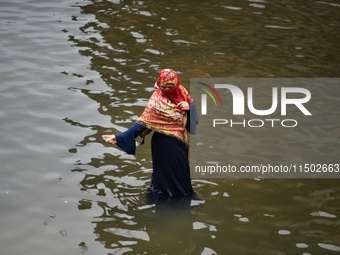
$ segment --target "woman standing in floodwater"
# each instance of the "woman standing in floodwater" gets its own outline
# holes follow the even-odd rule
[[[188,155],[188,121],[189,111],[195,111],[193,101],[188,92],[180,83],[180,78],[174,70],[170,69],[164,69],[160,71],[159,76],[154,86],[156,90],[151,96],[141,116],[139,117],[137,122],[126,131],[117,135],[104,135],[103,137],[109,143],[116,144],[125,151],[130,154],[134,154],[136,150],[135,143],[135,138],[140,135],[143,139],[150,131],[154,131],[151,142],[151,147],[153,167],[153,171],[151,181],[148,192],[156,197],[176,197],[189,196],[194,194],[191,182]],[[191,125],[196,124],[195,120],[191,120]],[[196,116],[196,113],[191,115]]]

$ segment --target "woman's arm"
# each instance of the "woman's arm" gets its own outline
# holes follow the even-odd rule
[[[186,128],[192,135],[196,134],[196,124],[197,126],[199,122],[198,115],[196,110],[196,106],[195,102],[191,102],[189,105],[188,117],[187,119]]]
[[[143,133],[147,128],[141,124],[135,123],[127,130],[119,134],[113,135],[115,134],[109,135],[104,135],[102,136],[106,141],[107,142],[111,144],[116,144],[123,150],[129,154],[135,154],[136,149],[135,138]]]
[[[181,110],[188,111],[190,110],[188,102],[184,101],[183,101],[181,102],[180,102],[177,104],[180,108]]]

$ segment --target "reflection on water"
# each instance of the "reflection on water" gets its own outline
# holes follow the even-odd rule
[[[141,112],[150,94],[157,72],[163,67],[169,66],[178,69],[185,84],[190,77],[337,77],[334,72],[340,63],[333,58],[338,52],[334,31],[339,25],[335,10],[326,3],[312,2],[302,4],[290,3],[281,4],[264,1],[251,1],[222,3],[217,1],[207,3],[185,2],[159,2],[155,5],[150,2],[119,1],[113,2],[104,1],[82,7],[83,12],[91,16],[92,20],[81,27],[82,37],[69,37],[81,49],[81,54],[91,57],[92,68],[100,73],[101,77],[111,88],[110,92],[99,93],[91,91],[82,91],[100,105],[99,112],[111,117],[112,126],[95,127],[97,141],[102,133],[120,131],[133,123]],[[339,195],[336,181],[286,180],[216,180],[212,182],[194,179],[193,184],[202,200],[169,201],[161,203],[147,201],[146,190],[151,172],[149,144],[139,148],[136,156],[127,156],[117,151],[105,153],[81,165],[86,169],[90,166],[96,169],[105,168],[104,173],[94,174],[83,171],[84,177],[80,184],[83,191],[93,193],[96,197],[79,201],[79,209],[97,211],[92,222],[99,241],[114,254],[214,254],[291,254],[297,252],[319,254],[339,250],[339,241],[334,232],[337,228],[339,211],[335,203]],[[331,184],[332,189],[324,188]]]
[[[187,87],[190,77],[338,77],[339,63],[339,4],[336,0],[320,1],[210,1],[205,3],[194,1],[89,1],[75,2],[71,0],[44,2],[42,1],[1,1],[0,41],[2,58],[0,63],[3,85],[0,89],[1,165],[1,228],[0,245],[6,254],[32,253],[61,254],[237,254],[336,254],[340,252],[339,220],[340,214],[340,191],[338,179],[236,179],[192,180],[199,198],[164,201],[150,200],[146,194],[152,170],[149,137],[145,145],[137,147],[137,155],[127,155],[116,147],[104,143],[101,134],[124,131],[137,119],[150,95],[159,69],[169,66],[179,71],[183,84]],[[339,133],[311,128],[308,132],[312,138],[328,133],[335,146],[339,145]],[[258,154],[253,150],[249,150],[250,157],[256,158]],[[338,107],[332,102],[329,106],[325,101],[325,107]]]
[[[335,32],[340,24],[337,16],[338,8],[332,7],[331,3],[309,1],[298,3],[288,1],[284,3],[261,1],[231,1],[227,3],[220,1],[211,1],[207,3],[198,3],[190,1],[183,3],[175,1],[170,2],[158,1],[156,5],[146,1],[120,1],[116,4],[108,0],[83,7],[85,14],[92,14],[93,19],[80,29],[85,33],[81,38],[74,38],[78,45],[84,47],[83,54],[92,57],[92,68],[99,70],[105,80],[116,89],[119,82],[136,85],[150,80],[159,69],[165,65],[172,66],[181,71],[183,78],[208,76],[215,77],[273,77],[338,77],[336,71],[339,64],[336,56],[339,52],[337,45],[339,35]]]

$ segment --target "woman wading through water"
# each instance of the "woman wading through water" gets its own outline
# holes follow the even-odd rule
[[[188,141],[189,123],[192,129],[190,130],[195,131],[195,126],[198,122],[194,103],[188,92],[180,83],[180,79],[177,73],[171,69],[162,69],[154,86],[155,90],[151,96],[142,114],[136,123],[123,133],[114,135],[102,135],[106,142],[117,145],[126,152],[130,154],[135,154],[136,148],[134,139],[138,136],[145,137],[149,132],[154,131],[152,136],[151,147],[153,167],[153,171],[150,185],[148,189],[148,193],[156,197],[177,197],[192,196],[194,193],[191,183],[188,155]],[[188,121],[190,110],[192,117]]]

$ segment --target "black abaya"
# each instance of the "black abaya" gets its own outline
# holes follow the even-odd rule
[[[155,131],[152,137],[151,146],[153,166],[153,171],[151,181],[149,188],[149,192],[156,197],[170,197],[189,196],[194,193],[191,183],[189,163],[188,158],[188,148],[185,143],[174,137],[162,134]],[[136,149],[135,144],[135,138],[143,132],[146,128],[136,122],[130,129],[120,134],[116,135],[117,145],[129,154],[134,154]]]
[[[186,144],[176,138],[156,132],[154,132],[152,139],[151,146],[153,165],[153,173],[149,189],[155,196],[164,195],[168,197],[183,196],[193,195],[193,189],[191,183],[188,155],[188,148]]]

